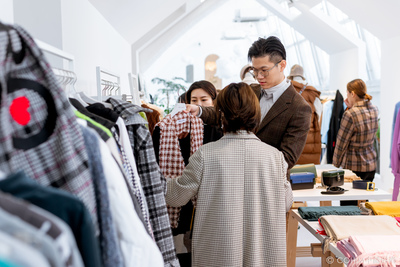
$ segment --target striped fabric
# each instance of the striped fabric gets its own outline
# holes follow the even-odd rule
[[[185,167],[184,160],[181,153],[178,136],[183,133],[190,133],[190,156],[203,144],[203,131],[204,127],[201,119],[182,111],[173,116],[168,115],[160,122],[156,124],[160,129],[160,138],[159,161],[160,168],[165,177],[172,179],[179,177],[182,173]],[[171,226],[173,228],[177,228],[181,207],[172,207],[167,205]],[[194,205],[195,207],[196,198],[192,199]]]
[[[140,117],[139,112],[148,110],[141,107],[118,99],[111,98],[106,100],[111,103],[114,109],[124,120],[132,147],[137,166],[137,168],[149,210],[150,220],[156,242],[163,256],[165,267],[172,266],[176,267],[180,265],[176,255],[165,200],[164,193],[166,190],[166,184],[165,179],[161,172],[156,160],[151,136],[149,131],[145,125],[146,121]]]
[[[147,203],[146,205],[142,189],[141,188],[139,177],[135,177],[134,172],[132,168],[136,168],[136,166],[131,166],[123,147],[120,142],[120,138],[115,127],[110,130],[112,130],[114,138],[120,151],[121,159],[125,173],[126,177],[129,179],[128,184],[129,184],[129,188],[136,197],[139,203],[142,214],[146,228],[151,237],[154,239],[153,233],[152,231],[147,208]]]
[[[98,228],[95,195],[88,163],[88,158],[82,133],[71,107],[47,61],[29,34],[19,26],[2,26],[0,30],[0,87],[1,91],[0,100],[0,169],[6,173],[10,173],[22,170],[29,176],[45,186],[51,186],[63,189],[79,197],[85,204],[91,214],[98,234]]]
[[[335,149],[333,157],[333,165],[337,167],[342,167],[354,171],[367,172],[376,170],[376,153],[373,144],[378,128],[378,111],[377,107],[366,101],[361,101],[354,104],[352,108],[346,111],[343,115],[337,137]]]

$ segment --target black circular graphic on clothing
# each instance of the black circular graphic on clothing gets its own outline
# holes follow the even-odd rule
[[[54,100],[48,89],[41,84],[35,81],[26,79],[14,78],[9,78],[7,81],[7,88],[8,93],[12,93],[21,90],[31,90],[39,94],[44,100],[47,106],[47,116],[44,122],[43,127],[38,133],[33,135],[26,138],[13,137],[13,144],[14,148],[19,149],[27,150],[38,146],[43,143],[47,141],[48,139],[53,133],[55,129],[57,118],[58,116]],[[18,123],[23,125],[22,121],[24,121],[24,119],[16,119],[13,115],[13,119]],[[30,115],[27,110],[21,110],[20,112],[28,113],[29,114],[24,115],[25,119]],[[27,108],[26,104],[22,105],[18,102],[18,106],[24,109]],[[15,99],[20,101],[23,100],[25,99]],[[15,103],[13,100],[13,104]]]

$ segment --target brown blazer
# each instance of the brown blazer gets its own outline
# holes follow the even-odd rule
[[[307,136],[310,126],[312,112],[311,108],[301,95],[300,96],[291,84],[274,104],[262,121],[256,134],[260,139],[262,141],[276,148],[282,152],[286,161],[288,164],[288,169],[292,168],[296,163],[302,152],[306,142]],[[210,107],[203,107],[201,118],[207,124],[216,124],[216,113],[214,108]],[[258,84],[252,84],[251,86],[259,100],[261,96],[261,86]]]

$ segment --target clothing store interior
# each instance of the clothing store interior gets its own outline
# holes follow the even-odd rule
[[[0,266],[23,267],[159,267],[233,267],[400,266],[400,93],[390,81],[400,75],[400,16],[400,2],[396,0],[145,0],[0,0]]]

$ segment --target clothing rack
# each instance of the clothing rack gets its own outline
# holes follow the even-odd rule
[[[41,50],[58,57],[63,59],[67,61],[67,64],[66,68],[64,62],[63,63],[63,69],[69,70],[72,71],[74,70],[74,56],[48,44],[39,40],[35,39],[35,43],[38,45]]]
[[[44,42],[39,40],[35,39],[35,42],[42,51],[54,56],[62,59],[62,68],[58,68],[52,67],[53,71],[59,80],[60,84],[64,90],[67,95],[75,94],[76,92],[74,86],[77,80],[77,77],[73,70],[74,70],[74,56]],[[71,86],[72,92],[67,92],[66,88],[69,84]]]
[[[97,89],[97,99],[100,101],[106,100],[109,96],[113,96],[113,97],[117,96],[121,97],[120,82],[120,76],[115,74],[114,73],[104,69],[99,66],[96,67]]]
[[[60,83],[63,88],[66,88],[67,85],[71,85],[73,88],[75,84],[77,79],[77,78],[76,74],[72,71],[64,70],[65,69],[52,68],[53,71],[59,80]],[[64,91],[66,91],[65,89]]]
[[[320,99],[322,100],[325,99],[330,99],[334,100],[335,99],[337,90],[330,90],[328,91],[321,91]]]
[[[128,78],[129,82],[130,90],[131,95],[126,97],[128,102],[130,98],[132,102],[132,103],[137,105],[141,105],[140,100],[143,95],[144,95],[143,93],[139,91],[138,86],[138,80],[137,75],[133,75],[132,73],[128,73]]]

